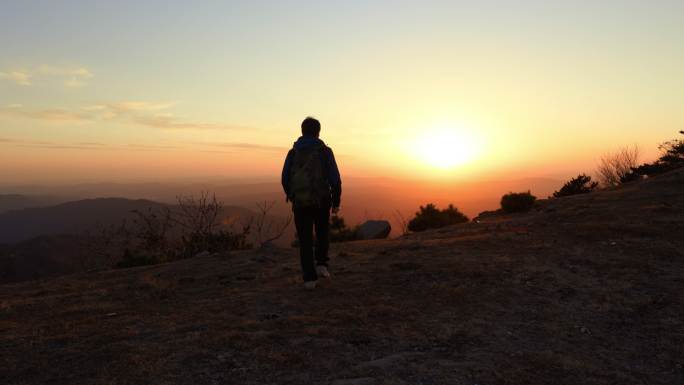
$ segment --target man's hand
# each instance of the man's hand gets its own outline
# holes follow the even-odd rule
[[[340,209],[339,207],[333,207],[332,209],[332,213],[334,214],[338,214],[338,213]]]

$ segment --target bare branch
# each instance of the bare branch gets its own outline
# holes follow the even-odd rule
[[[635,145],[633,146],[625,147],[614,153],[610,153],[603,156],[600,160],[597,169],[597,178],[603,187],[613,187],[619,185],[625,176],[632,172],[633,168],[637,167],[640,153],[639,148]]]

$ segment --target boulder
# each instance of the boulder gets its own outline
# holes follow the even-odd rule
[[[356,232],[356,238],[360,240],[381,239],[387,238],[391,231],[391,226],[389,222],[384,220],[370,220],[365,222],[359,226]]]

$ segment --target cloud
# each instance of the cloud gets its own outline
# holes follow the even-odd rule
[[[237,125],[186,120],[166,111],[175,105],[176,102],[121,101],[117,102],[91,105],[79,108],[75,110],[59,109],[28,110],[19,105],[11,105],[4,108],[0,107],[0,115],[28,118],[49,121],[108,121],[112,120],[132,124],[160,129],[177,130],[181,129],[192,130],[255,130],[253,128]]]
[[[76,77],[87,79],[94,76],[91,71],[86,68],[82,67],[69,67],[46,65],[42,65],[38,68],[38,72],[45,75],[55,76]]]
[[[55,77],[63,78],[64,85],[71,88],[87,86],[87,80],[94,77],[93,73],[85,67],[71,67],[63,66],[43,65],[38,68],[36,72],[41,75]]]
[[[24,106],[20,104],[12,103],[14,104],[10,104],[6,105],[6,108],[20,108]]]
[[[76,121],[80,122],[85,121],[89,121],[90,117],[86,114],[71,111],[62,109],[27,110],[21,109],[18,106],[13,108],[0,108],[0,115],[15,117],[19,117],[40,120],[53,122],[72,121]]]
[[[252,143],[240,142],[225,142],[221,143],[203,143],[206,145],[220,147],[224,148],[243,149],[253,150],[268,151],[274,151],[278,152],[287,151],[288,148],[280,146],[265,145]]]
[[[97,148],[86,144],[61,144],[53,142],[43,141],[38,141],[21,139],[9,138],[0,138],[0,143],[8,143],[17,147],[39,148],[54,149],[93,149]]]
[[[134,122],[140,125],[154,128],[175,130],[176,129],[207,130],[235,130],[246,129],[246,127],[234,125],[211,123],[197,122],[183,121],[170,114],[163,114],[165,115],[137,116],[134,120]]]
[[[28,86],[32,85],[30,78],[32,76],[26,71],[20,70],[22,71],[18,71],[14,71],[4,72],[0,71],[0,80],[6,80],[22,86]]]
[[[141,150],[160,150],[173,149],[177,149],[181,148],[180,146],[168,145],[152,145],[134,144],[130,144],[129,143],[128,148],[132,149]]]
[[[173,102],[157,102],[135,101],[121,101],[123,102],[118,102],[94,105],[83,107],[82,110],[97,115],[100,119],[109,120],[119,117],[135,118],[137,116],[147,116],[153,113],[158,114],[158,111],[162,111],[172,107],[177,103]]]
[[[84,107],[83,110],[94,115],[103,120],[120,119],[125,120],[143,126],[161,129],[167,129],[174,130],[178,129],[203,130],[224,130],[247,129],[247,127],[226,124],[205,122],[189,121],[181,118],[167,111],[178,103],[167,101],[160,102],[138,101],[121,101],[110,103],[100,104]]]
[[[62,80],[64,86],[72,88],[77,87],[82,87],[86,85],[88,80],[94,77],[94,74],[88,69],[84,67],[71,66],[42,65],[31,70],[23,70],[0,71],[0,80],[6,80],[22,86],[30,86],[34,84],[32,79],[41,78],[58,78]]]
[[[23,147],[37,148],[48,149],[59,149],[80,150],[97,150],[102,148],[90,146],[73,145],[67,144],[27,144],[19,146]]]
[[[57,150],[93,150],[116,151],[157,151],[183,149],[183,147],[174,145],[155,145],[133,144],[110,145],[105,143],[95,142],[60,143],[56,142],[19,139],[11,138],[0,138],[0,144],[5,143],[11,146],[26,148]]]
[[[111,103],[106,106],[116,111],[121,112],[155,111],[164,110],[168,109],[172,107],[177,103],[173,102],[157,102],[135,101],[123,101],[121,102]]]

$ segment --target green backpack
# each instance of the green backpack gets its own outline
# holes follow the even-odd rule
[[[330,190],[323,164],[323,145],[313,145],[299,150],[295,150],[292,165],[290,172],[289,186],[290,198],[296,207],[322,207],[330,202]]]

